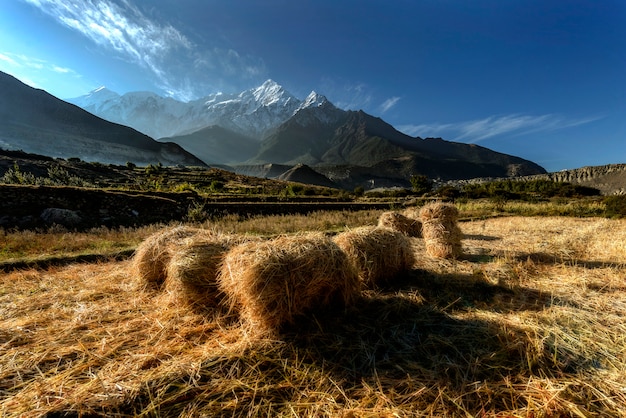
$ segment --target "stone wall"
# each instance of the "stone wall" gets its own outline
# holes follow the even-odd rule
[[[262,201],[249,198],[245,201],[237,201],[234,197],[227,201],[210,200],[199,196],[192,192],[182,193],[156,193],[124,192],[68,187],[9,185],[0,185],[0,228],[36,228],[50,226],[56,224],[75,229],[82,229],[103,226],[132,226],[185,220],[191,208],[200,208],[206,218],[219,217],[232,214],[244,217],[260,215],[293,214],[305,214],[321,210],[350,211],[373,209],[389,210],[389,203],[362,203],[329,201],[318,198],[312,198],[308,200],[280,200],[276,197],[262,197]]]
[[[0,185],[0,227],[40,227],[55,223],[63,224],[64,213],[69,227],[85,227],[123,225],[137,225],[168,220],[181,220],[188,212],[187,195],[178,201],[170,198],[132,194],[122,192],[68,187]],[[51,213],[57,216],[49,217]]]

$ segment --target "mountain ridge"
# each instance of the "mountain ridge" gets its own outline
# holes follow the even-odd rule
[[[57,157],[78,157],[84,160],[123,164],[128,161],[141,164],[148,164],[160,162],[167,164],[202,165],[205,164],[176,144],[159,142],[129,127],[107,121],[84,110],[77,106],[65,102],[42,90],[30,87],[6,73],[0,72],[0,85],[2,93],[0,97],[0,147],[11,149],[20,149],[29,152]]]
[[[458,178],[511,176],[546,173],[544,169],[533,162],[473,145],[446,141],[440,138],[426,138],[412,137],[399,131],[382,119],[358,110],[345,110],[337,108],[324,96],[312,91],[302,102],[273,80],[267,80],[261,86],[233,94],[216,93],[186,104],[147,93],[130,93],[117,97],[105,89],[100,89],[74,102],[89,106],[85,109],[104,109],[100,115],[106,117],[106,111],[117,112],[117,117],[124,117],[136,127],[147,126],[157,130],[163,125],[177,134],[160,139],[174,142],[191,151],[207,164],[227,164],[247,172],[254,165],[276,164],[291,166],[305,164],[330,178],[339,171],[350,172],[336,167],[358,167],[359,180],[342,178],[341,184],[365,186],[374,182],[406,184],[411,175],[422,174],[432,178],[447,180]],[[98,105],[96,97],[102,98],[103,102]]]
[[[310,106],[316,105],[315,101],[306,103],[299,100],[273,80],[268,79],[260,86],[234,94],[216,93],[188,102],[181,102],[169,97],[164,97],[148,92],[131,92],[120,95],[110,90],[99,88],[83,96],[67,99],[67,101],[110,121],[130,126],[156,139],[190,134],[211,125],[219,125],[240,134],[252,137],[262,136],[265,131],[281,123],[302,108],[303,104]]]

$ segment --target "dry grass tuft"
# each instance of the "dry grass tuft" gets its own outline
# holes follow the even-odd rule
[[[338,234],[334,239],[335,243],[344,251],[357,270],[361,281],[367,287],[373,287],[384,282],[389,282],[397,276],[411,269],[415,261],[415,256],[409,239],[401,233],[384,228],[376,227],[361,227]]]
[[[390,229],[394,231],[402,233],[410,237],[422,237],[422,225],[420,220],[406,216],[396,212],[391,211],[382,213],[378,222],[378,226]]]
[[[245,243],[235,247],[225,255],[218,282],[230,299],[232,305],[241,310],[243,317],[252,325],[265,332],[278,332],[283,325],[293,324],[297,317],[314,309],[322,309],[336,304],[350,305],[358,294],[359,288],[358,276],[346,256],[336,244],[322,234],[315,233],[306,235],[284,236],[262,243]]]
[[[433,257],[444,258],[458,258],[462,253],[462,248],[461,243],[462,233],[457,224],[458,214],[458,210],[454,205],[440,202],[434,202],[423,206],[420,211],[420,215],[422,222],[422,231],[424,238],[427,253]]]
[[[161,231],[156,232],[144,240],[136,249],[131,262],[130,269],[131,275],[136,278],[141,287],[157,289],[161,287],[165,280],[167,275],[167,266],[174,253],[176,248],[180,246],[185,239],[205,231],[197,228],[186,226],[179,226],[172,228],[167,228]]]

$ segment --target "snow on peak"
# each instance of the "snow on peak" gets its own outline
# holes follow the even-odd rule
[[[299,108],[300,109],[311,107],[320,107],[329,102],[325,96],[319,94],[314,91],[312,91],[302,103]]]
[[[260,86],[252,90],[251,92],[255,100],[264,106],[268,106],[278,102],[287,102],[290,100],[297,100],[293,96],[284,89],[281,85],[270,79],[268,79]]]
[[[87,95],[65,100],[74,104],[93,112],[95,108],[99,106],[105,102],[119,99],[119,95],[103,86],[102,86],[90,91]]]
[[[97,97],[101,98],[108,97],[112,97],[119,96],[119,95],[111,90],[110,90],[104,86],[101,86],[97,88],[90,91],[86,96],[88,97]]]
[[[154,138],[170,137],[196,131],[210,125],[218,125],[254,138],[261,138],[263,133],[281,124],[304,108],[313,108],[322,110],[317,119],[332,119],[336,108],[323,96],[313,92],[303,101],[299,100],[275,81],[268,79],[259,86],[239,93],[213,93],[205,97],[185,103],[176,100],[170,97],[165,98],[150,92],[132,92],[120,95],[103,87],[96,89],[84,96],[69,101],[105,119],[132,127]]]

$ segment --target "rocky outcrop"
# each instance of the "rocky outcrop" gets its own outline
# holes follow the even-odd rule
[[[609,164],[611,165],[591,166],[551,173],[544,175],[531,176],[531,178],[543,178],[559,182],[564,182],[592,187],[599,189],[605,195],[626,194],[626,164]]]
[[[604,195],[622,195],[626,194],[626,164],[610,164],[599,166],[587,166],[581,168],[543,174],[521,176],[513,178],[477,178],[466,180],[457,180],[439,183],[442,185],[449,185],[457,187],[461,187],[466,184],[479,183],[502,180],[532,181],[533,180],[545,180],[568,183],[590,187],[598,189]]]

